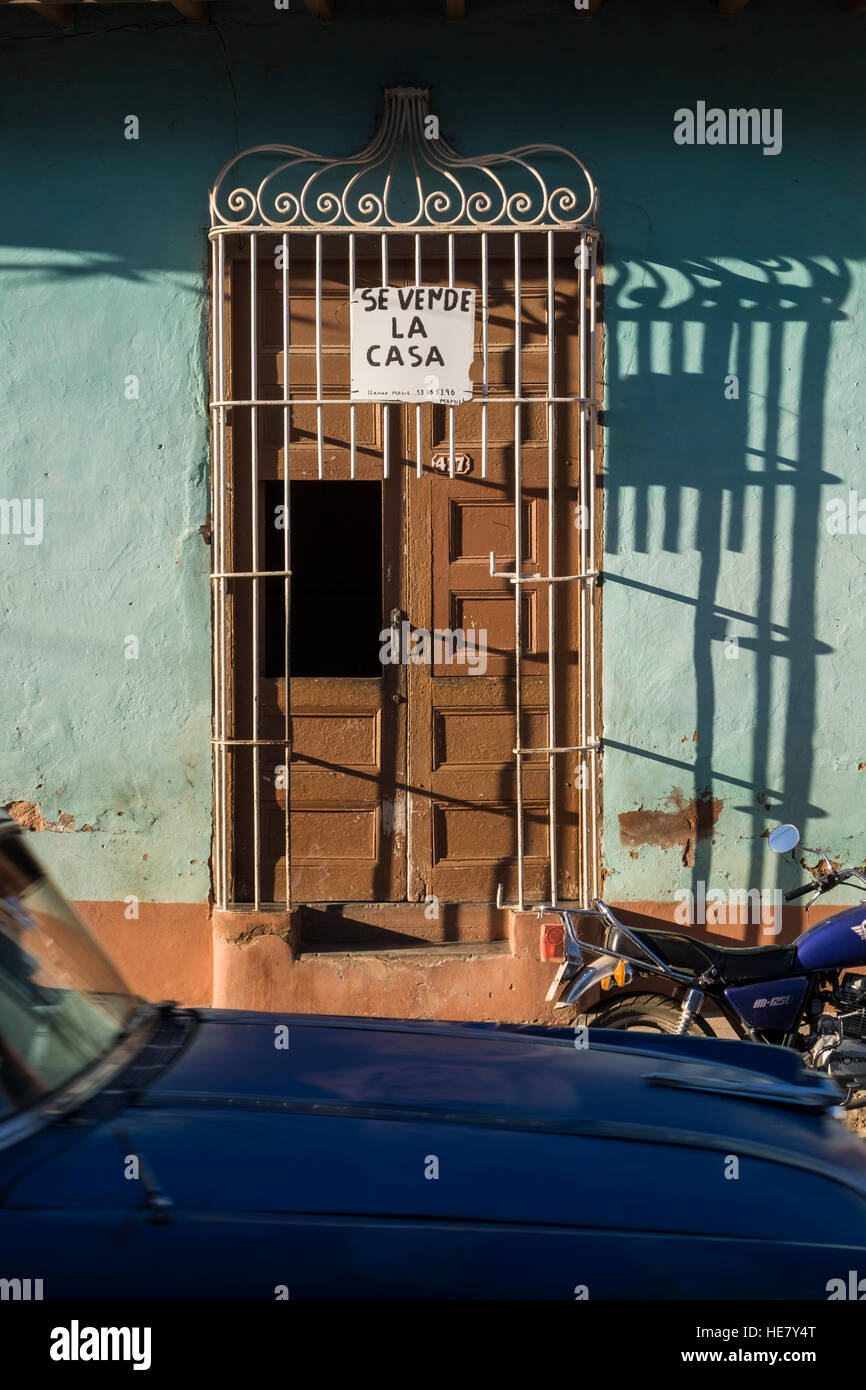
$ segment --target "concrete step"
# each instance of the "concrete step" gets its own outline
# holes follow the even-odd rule
[[[302,942],[283,914],[229,912],[214,916],[214,1007],[406,1018],[472,1019],[523,1022],[560,1022],[544,999],[556,965],[539,960],[539,924],[534,915],[503,912],[509,939],[465,941],[426,941],[409,933],[395,946],[393,935],[384,930],[377,939],[360,942]]]
[[[473,942],[506,941],[509,935],[509,915],[489,904],[407,903],[346,903],[342,904],[301,904],[295,910],[300,952],[343,951],[349,949],[413,949],[420,945],[453,944]]]
[[[410,955],[414,966],[419,967],[427,961],[438,963],[443,960],[459,960],[485,962],[497,957],[512,955],[510,941],[483,942],[431,943],[416,941],[410,945],[403,944],[392,947],[372,943],[347,949],[330,946],[323,948],[302,947],[299,958],[311,963],[318,958],[327,957],[329,964],[338,964],[341,957],[348,961],[362,959],[368,962],[375,960],[393,964]]]

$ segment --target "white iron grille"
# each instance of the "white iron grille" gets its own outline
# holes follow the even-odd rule
[[[261,751],[279,755],[286,770],[285,800],[285,902],[274,906],[291,908],[290,848],[291,740],[288,620],[284,646],[286,672],[285,726],[281,739],[260,737],[259,652],[260,583],[282,577],[287,620],[290,611],[290,526],[284,527],[283,569],[262,567],[258,518],[258,411],[282,411],[284,448],[283,505],[288,520],[291,501],[290,412],[295,405],[316,406],[317,477],[324,479],[324,406],[348,405],[350,418],[350,477],[357,476],[356,404],[348,396],[322,395],[323,237],[328,236],[330,251],[339,239],[345,247],[349,293],[356,287],[356,238],[359,231],[379,237],[382,283],[387,285],[389,268],[389,233],[412,233],[415,283],[422,284],[425,238],[446,236],[449,283],[455,283],[455,232],[474,231],[480,260],[482,374],[481,476],[486,477],[488,463],[489,334],[488,309],[490,235],[508,235],[514,239],[514,396],[496,395],[496,404],[511,402],[513,413],[515,564],[512,572],[501,573],[490,555],[490,573],[514,585],[515,742],[518,900],[520,910],[532,905],[525,901],[524,760],[531,755],[546,755],[548,774],[549,903],[557,903],[557,758],[577,759],[579,796],[579,896],[587,907],[599,895],[597,593],[598,592],[596,427],[597,231],[557,214],[557,200],[575,196],[560,188],[549,193],[544,185],[540,212],[526,213],[526,195],[503,190],[501,207],[493,218],[472,215],[485,210],[479,196],[457,188],[462,201],[457,216],[433,221],[441,193],[423,194],[418,180],[420,211],[413,221],[394,221],[388,211],[393,165],[372,208],[383,220],[377,223],[351,215],[348,194],[359,176],[350,177],[339,200],[338,213],[312,225],[303,221],[312,175],[300,195],[282,194],[271,200],[283,214],[282,222],[263,216],[263,180],[255,197],[243,187],[228,196],[229,209],[247,211],[235,219],[219,211],[220,191],[225,172],[218,179],[212,200],[213,662],[215,783],[214,889],[217,906],[224,909],[235,901],[231,827],[229,752],[248,747],[251,751],[253,851],[252,907],[261,908]],[[521,507],[525,496],[522,482],[521,406],[542,403],[547,413],[548,574],[523,574]],[[524,232],[545,232],[547,246],[547,391],[524,396],[521,376],[521,273]],[[548,745],[541,749],[524,745],[522,589],[527,584],[548,586]],[[556,407],[570,405],[579,412],[580,567],[576,574],[557,574],[554,536],[556,518]],[[257,358],[260,343],[256,243],[277,238],[282,250],[281,308],[284,374],[281,400],[258,398]],[[289,232],[314,238],[315,312],[315,394],[293,392],[289,374],[292,271]],[[577,745],[557,745],[556,595],[558,583],[579,585],[579,720]],[[226,473],[227,411],[248,407],[250,417],[250,569],[230,569],[227,561],[228,511],[233,505]],[[575,265],[579,268],[575,312],[580,366],[576,393],[564,394],[555,381],[555,235],[566,227],[575,237]],[[229,733],[233,678],[231,601],[226,584],[249,585],[251,595],[251,738],[236,738]],[[235,264],[246,259],[249,267],[250,397],[235,396],[227,343],[227,241]],[[416,158],[427,105],[427,94],[416,89],[393,89],[378,140],[356,159],[365,171],[378,168],[404,137]],[[493,168],[510,160],[528,169],[529,148],[484,160],[461,160],[451,152],[447,163],[451,170],[470,168],[488,175],[503,188]],[[381,412],[382,480],[390,477],[391,406],[376,406]],[[456,476],[455,406],[448,406],[449,476]],[[422,406],[415,407],[415,470],[422,477]],[[419,153],[438,174],[446,165],[431,161],[422,141]],[[275,171],[282,172],[292,163],[313,162],[305,151]],[[320,211],[333,211],[323,193],[314,205]],[[584,167],[594,215],[597,194]],[[317,160],[326,169],[349,161]]]

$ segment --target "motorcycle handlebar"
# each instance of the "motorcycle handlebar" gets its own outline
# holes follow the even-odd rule
[[[823,876],[803,886],[784,895],[785,901],[790,901],[812,892],[825,893],[849,877],[847,873],[834,872]]]
[[[797,889],[784,894],[784,900],[788,902],[805,895],[818,889],[819,885],[814,882],[802,886]]]

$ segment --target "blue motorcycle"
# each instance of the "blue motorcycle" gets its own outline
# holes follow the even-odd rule
[[[844,1090],[844,1109],[866,1107],[866,975],[850,972],[866,966],[866,905],[846,908],[807,930],[791,944],[754,947],[721,947],[669,930],[626,926],[601,899],[592,908],[575,912],[557,907],[540,910],[558,912],[564,924],[564,958],[546,998],[558,1008],[573,1006],[598,985],[607,992],[601,1001],[576,1017],[576,1025],[682,1035],[731,1036],[799,1050],[806,1064],[836,1081]],[[844,882],[866,890],[866,876],[857,867],[835,869],[823,851],[807,850],[822,857],[811,882],[784,895],[786,902],[811,894],[810,903]],[[801,839],[795,825],[778,825],[769,835],[769,847],[779,855],[793,851]],[[627,985],[634,977],[666,979],[674,991],[609,993],[613,987]],[[597,919],[601,938],[594,944],[580,939],[574,917]],[[707,1000],[715,1004],[715,1019],[705,1016]]]

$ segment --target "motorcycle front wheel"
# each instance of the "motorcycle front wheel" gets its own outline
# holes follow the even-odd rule
[[[676,1034],[681,1015],[681,1006],[669,996],[646,993],[623,994],[611,1002],[604,1000],[579,1016],[576,1022],[583,1026],[635,1031]],[[699,1017],[690,1022],[687,1034],[697,1036],[717,1036],[707,1022]]]

